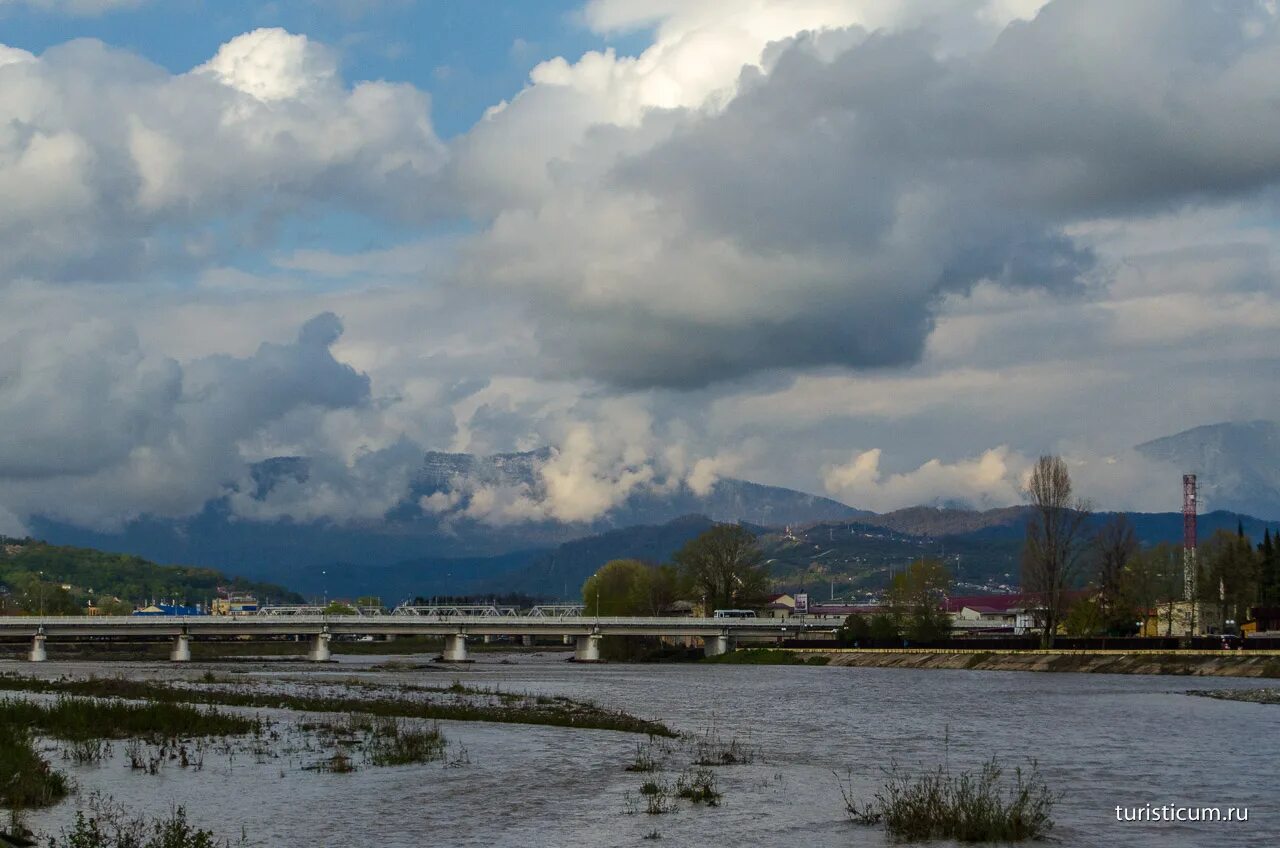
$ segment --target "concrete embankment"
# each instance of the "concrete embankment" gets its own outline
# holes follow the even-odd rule
[[[818,656],[830,658],[827,665],[889,668],[989,670],[1010,671],[1145,674],[1274,678],[1280,678],[1280,651],[1252,652],[1209,651],[1157,652],[1123,651],[1046,651],[1034,650],[1012,651],[963,651],[946,649],[834,649],[827,651],[793,649],[803,658]]]

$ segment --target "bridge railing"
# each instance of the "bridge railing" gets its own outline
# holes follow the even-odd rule
[[[415,616],[439,618],[448,617],[518,617],[519,613],[516,607],[500,607],[492,605],[454,605],[450,604],[434,605],[415,605],[406,603],[398,606],[392,611],[392,615],[405,616]]]

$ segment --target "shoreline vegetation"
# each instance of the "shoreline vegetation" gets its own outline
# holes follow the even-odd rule
[[[534,696],[465,686],[458,682],[446,687],[407,686],[383,687],[357,681],[333,684],[364,693],[360,696],[340,696],[316,693],[302,694],[300,684],[291,684],[294,691],[244,688],[246,681],[221,678],[209,672],[202,680],[176,685],[117,677],[64,678],[55,680],[0,673],[0,691],[25,692],[144,701],[165,704],[198,704],[229,707],[288,710],[297,712],[362,713],[382,717],[520,724],[608,730],[669,737],[676,735],[667,725],[587,702],[559,696]],[[221,688],[229,683],[236,688]]]
[[[54,805],[79,792],[76,778],[52,765],[47,753],[60,750],[62,759],[78,767],[125,763],[136,774],[157,775],[169,768],[203,770],[206,755],[251,755],[256,763],[279,759],[282,779],[287,771],[342,774],[373,768],[440,763],[447,769],[471,764],[467,748],[447,742],[440,720],[553,726],[646,734],[649,744],[678,735],[667,726],[581,700],[465,685],[460,681],[440,686],[380,684],[355,677],[306,681],[291,677],[262,682],[240,674],[220,675],[210,671],[171,683],[118,677],[65,677],[50,679],[0,672],[0,806],[9,810],[8,835],[0,826],[0,836],[25,844],[47,844],[52,848],[83,846],[106,848],[212,848],[231,844],[187,822],[180,807],[166,819],[152,819],[124,810],[108,798],[90,797],[88,814],[77,809],[74,829],[57,837],[34,835],[25,825],[25,811]],[[280,710],[291,714],[283,720],[243,710]]]

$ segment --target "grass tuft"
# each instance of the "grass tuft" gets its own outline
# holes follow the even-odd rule
[[[860,803],[842,786],[847,813],[851,820],[863,824],[876,824],[882,821],[889,835],[896,840],[913,842],[939,839],[966,842],[1010,842],[1043,838],[1053,826],[1051,812],[1057,798],[1048,788],[1035,763],[1026,770],[1016,769],[1011,780],[1006,780],[997,759],[993,757],[977,771],[953,774],[944,766],[914,776],[901,771],[896,764],[886,771],[887,781],[871,803]]]
[[[65,775],[53,769],[37,750],[29,729],[13,724],[0,723],[0,802],[12,811],[52,805],[66,796],[71,788]]]

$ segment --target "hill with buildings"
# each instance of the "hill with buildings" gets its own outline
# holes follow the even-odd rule
[[[129,612],[137,605],[155,601],[175,601],[179,603],[206,603],[222,590],[252,593],[260,598],[283,602],[301,601],[299,596],[281,586],[233,577],[209,568],[158,565],[136,556],[109,553],[98,550],[52,545],[37,540],[1,538],[0,546],[0,613],[43,612],[51,614],[83,614],[91,604],[107,612]]]

